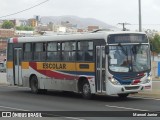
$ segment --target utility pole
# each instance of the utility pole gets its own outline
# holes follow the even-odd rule
[[[118,24],[123,26],[123,27],[122,31],[126,31],[127,29],[126,30],[125,25],[131,25],[128,23],[118,23]]]
[[[142,30],[142,26],[141,13],[141,0],[139,0],[139,32],[143,31]]]

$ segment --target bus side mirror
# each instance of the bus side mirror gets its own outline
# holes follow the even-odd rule
[[[105,47],[105,53],[108,54],[109,54],[109,46],[107,44]]]

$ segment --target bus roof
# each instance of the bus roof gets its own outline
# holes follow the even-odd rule
[[[108,35],[113,34],[126,34],[124,33],[129,34],[129,33],[132,34],[146,34],[143,32],[132,32],[128,31],[112,32],[114,31],[108,32],[104,31],[100,31],[100,32],[91,33],[75,34],[71,34],[59,35],[43,36],[26,37],[10,38],[8,41],[8,43],[19,43],[34,42],[38,42],[53,41],[61,41],[61,40],[65,41],[72,40],[70,41],[75,40],[89,40],[100,39],[104,39],[106,40]]]

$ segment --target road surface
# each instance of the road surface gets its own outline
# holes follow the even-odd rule
[[[114,114],[118,111],[124,111],[124,113],[127,111],[133,111],[140,112],[144,113],[144,111],[160,111],[160,99],[145,98],[135,97],[129,97],[126,99],[120,99],[116,96],[95,96],[93,100],[86,100],[81,98],[81,95],[73,93],[65,92],[60,92],[50,91],[46,94],[33,94],[31,93],[29,88],[16,87],[6,86],[0,86],[0,111],[24,111],[22,112],[29,111],[79,111],[113,111]],[[89,117],[85,116],[82,117],[81,115],[77,116],[65,117],[64,113],[63,112],[59,112],[58,115],[62,117],[54,117],[46,118],[44,119],[67,120],[97,120],[97,119],[101,120],[106,120],[106,118],[98,116],[99,117],[87,116]],[[116,120],[114,119],[123,120],[128,119],[126,118],[121,117],[117,118],[112,117],[109,119]],[[160,118],[151,117],[147,117],[143,119],[154,120],[158,119]],[[138,119],[133,117],[129,119],[132,120],[136,120]],[[55,116],[55,113],[51,113],[50,117],[51,116]],[[42,119],[41,117],[40,120]]]

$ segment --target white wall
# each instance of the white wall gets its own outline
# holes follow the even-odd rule
[[[0,85],[3,84],[8,84],[6,77],[6,73],[1,73],[0,71]]]

